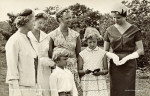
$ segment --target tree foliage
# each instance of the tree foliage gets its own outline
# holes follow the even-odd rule
[[[132,2],[125,1],[121,2],[125,5],[130,9],[128,13],[129,13],[127,19],[130,23],[134,24],[140,28],[143,36],[142,35],[143,39],[143,43],[145,52],[145,55],[139,58],[138,61],[138,65],[141,67],[145,67],[143,66],[149,65],[150,59],[150,49],[149,51],[150,45],[150,25],[149,27],[150,23],[150,2],[147,0],[141,0],[143,1],[135,0],[130,1]]]

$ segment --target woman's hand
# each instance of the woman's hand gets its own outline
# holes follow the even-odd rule
[[[41,57],[39,60],[41,65],[46,66],[51,66],[49,67],[54,66],[55,66],[55,62],[48,57]]]
[[[120,64],[119,58],[116,54],[109,52],[107,52],[106,55],[107,57],[111,58],[116,65]]]
[[[124,57],[121,61],[120,59],[120,64],[118,64],[118,66],[121,65],[125,64],[129,59],[128,57]]]
[[[128,55],[121,60],[120,61],[120,65],[121,65],[125,64],[128,60],[133,59],[135,59],[139,57],[139,54],[137,52],[133,52],[133,53]]]

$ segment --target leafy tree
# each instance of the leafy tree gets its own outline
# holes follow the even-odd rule
[[[58,5],[56,6],[50,6],[45,8],[44,10],[47,14],[52,15],[54,15],[60,8]]]
[[[102,15],[101,19],[98,21],[100,22],[99,27],[100,32],[103,37],[104,37],[104,35],[106,31],[107,28],[113,24],[113,19],[111,15],[109,14],[106,14]]]
[[[56,12],[60,9],[59,6],[48,6],[50,7],[46,7],[44,10],[47,14],[48,18],[45,24],[45,28],[43,28],[43,31],[47,33],[51,32],[52,31],[58,27],[59,26],[57,20],[56,22],[55,16]]]
[[[2,32],[3,37],[4,36],[6,40],[8,40],[10,36],[16,32],[18,30],[14,22],[16,18],[16,16],[12,13],[7,13],[7,15],[9,18],[9,20],[7,21],[10,26],[11,27],[9,31],[3,30]]]
[[[48,33],[52,31],[58,27],[59,26],[57,20],[56,22],[55,18],[50,15],[48,15],[48,18],[45,24],[45,26],[42,30],[46,33]]]
[[[78,3],[77,4],[69,6],[70,10],[72,10],[73,19],[71,24],[70,27],[75,30],[79,32],[82,40],[86,27],[91,26],[89,27],[93,27],[99,30],[100,18],[101,20],[102,15],[103,14],[101,14],[97,11],[93,11],[93,10],[89,8],[84,5],[82,5]],[[85,44],[86,43],[82,42],[82,45],[85,46]]]
[[[141,67],[146,67],[144,66],[149,65],[150,59],[150,51],[149,49],[150,45],[149,47],[150,41],[150,25],[149,27],[150,23],[150,2],[147,0],[141,0],[143,1],[135,0],[130,1],[132,2],[125,1],[121,2],[125,5],[130,9],[129,12],[127,19],[130,23],[134,24],[140,28],[143,36],[143,43],[145,51],[145,55],[139,58],[138,61],[138,65]]]

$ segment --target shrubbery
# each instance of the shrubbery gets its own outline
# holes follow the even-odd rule
[[[150,45],[149,39],[150,41],[150,5],[148,1],[146,0],[142,0],[141,2],[138,0],[134,0],[131,2],[125,1],[121,2],[126,5],[126,6],[130,8],[128,18],[127,16],[127,21],[128,21],[133,24],[134,24],[140,28],[143,35],[143,40],[145,52],[145,55],[139,58],[138,61],[138,66],[143,67],[149,65],[150,57],[150,49],[149,51],[150,46],[147,45]],[[83,38],[84,32],[86,27],[91,26],[97,28],[100,32],[100,33],[103,37],[105,33],[107,28],[111,25],[113,24],[112,17],[108,14],[103,14],[103,15],[97,11],[93,11],[95,10],[89,8],[84,5],[81,5],[77,3],[77,4],[68,7],[72,10],[73,14],[73,19],[71,24],[70,27],[80,33],[81,39]],[[53,6],[55,7],[49,6],[51,7],[47,7],[44,11],[48,14],[48,18],[49,17],[43,30],[44,31],[47,33],[51,32],[53,30],[58,27],[58,23],[57,22],[53,16],[57,11],[60,8],[57,6]],[[8,40],[8,37],[14,33],[17,29],[14,24],[13,22],[15,18],[16,17],[12,14],[8,14],[10,20],[8,21],[12,29],[9,33],[3,32],[7,34],[5,35],[4,33],[4,35]],[[102,40],[99,44],[99,45],[103,45],[103,41]],[[83,41],[81,45],[86,46],[86,45]]]

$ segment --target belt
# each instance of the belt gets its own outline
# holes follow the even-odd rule
[[[67,92],[61,92],[57,93],[60,95],[58,96],[71,96],[71,92],[69,91]]]

